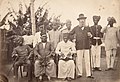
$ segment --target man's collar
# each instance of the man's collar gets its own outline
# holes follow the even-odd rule
[[[81,28],[83,31],[85,27],[81,27]]]
[[[66,42],[63,40],[64,43],[68,43],[69,41],[69,40]]]
[[[45,42],[41,42],[43,43],[47,43],[47,41]]]
[[[59,29],[53,29],[53,31],[57,31]]]

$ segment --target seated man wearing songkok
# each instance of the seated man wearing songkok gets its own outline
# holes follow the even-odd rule
[[[42,34],[41,38],[41,42],[40,42],[37,44],[36,45],[34,50],[34,54],[36,58],[34,59],[36,59],[35,62],[35,77],[36,77],[38,81],[42,81],[42,76],[45,75],[47,76],[50,81],[51,76],[52,77],[56,77],[56,64],[55,64],[53,59],[54,51],[53,45],[49,42],[47,42],[47,35],[46,34]]]
[[[56,49],[56,53],[59,54],[60,58],[58,65],[58,78],[63,78],[69,80],[75,79],[74,78],[75,70],[75,66],[74,62],[72,58],[72,55],[76,53],[76,49],[75,48],[74,43],[72,43],[72,42],[68,40],[68,35],[69,37],[68,33],[64,33],[66,34],[63,34],[63,41],[59,42]]]

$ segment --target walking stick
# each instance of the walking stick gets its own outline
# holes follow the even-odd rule
[[[74,58],[75,68],[75,80],[77,77],[77,72],[76,74],[77,70],[76,62],[76,58],[77,54],[74,54]]]
[[[93,76],[92,65],[91,64],[92,63],[91,56],[92,58],[91,54],[91,50],[89,49],[90,60],[90,68],[91,76]],[[93,78],[95,77],[91,77]]]
[[[90,67],[91,77],[93,78],[95,78],[91,76],[93,76],[92,68],[92,64],[91,64],[92,62],[91,58],[92,58],[91,54],[92,56],[91,52],[91,48],[90,37],[89,38],[89,49],[90,47],[89,51],[90,61]],[[91,29],[90,28],[90,30],[91,30]]]
[[[10,73],[16,62],[18,58],[19,57],[16,57],[13,63],[13,64],[9,70],[7,74],[9,76]]]
[[[93,76],[92,65],[91,63],[93,62],[91,58],[92,57],[91,50],[92,49],[89,49],[89,53],[90,59],[90,66],[91,78],[95,79],[93,78],[95,77],[91,77]],[[90,41],[89,43],[90,46]],[[90,40],[90,38],[88,39]]]

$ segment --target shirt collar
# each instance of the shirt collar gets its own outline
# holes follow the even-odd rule
[[[81,27],[81,28],[83,31],[85,27]]]

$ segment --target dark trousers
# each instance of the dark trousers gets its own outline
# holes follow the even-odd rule
[[[18,77],[18,70],[19,66],[23,66],[21,65],[26,64],[27,70],[28,81],[29,80],[31,80],[32,76],[32,65],[30,60],[23,61],[19,61],[19,59],[14,65],[14,74],[16,77],[17,79]]]

